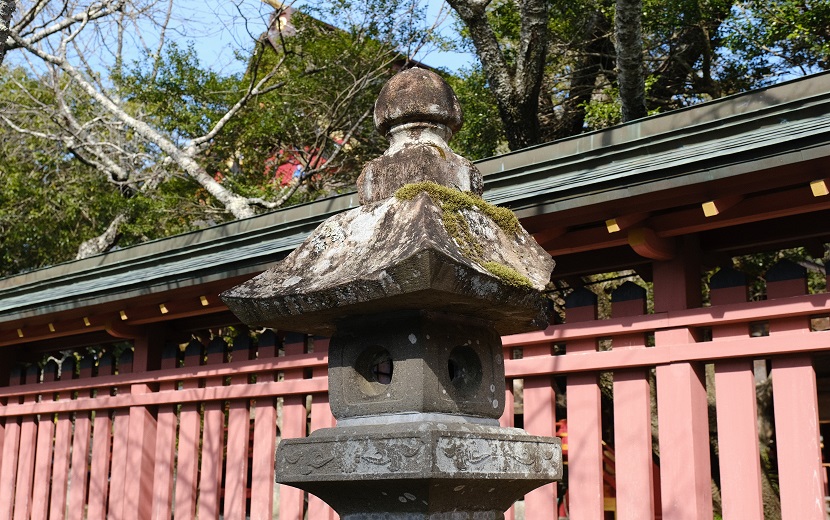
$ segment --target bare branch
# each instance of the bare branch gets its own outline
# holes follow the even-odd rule
[[[29,36],[24,37],[20,36],[17,30],[11,31],[8,36],[10,40],[7,44],[9,50],[30,46],[52,35],[60,32],[78,23],[84,23],[108,16],[118,11],[123,4],[124,0],[116,0],[111,2],[107,2],[100,4],[93,4],[86,10],[64,18],[57,22]]]
[[[189,147],[188,147],[194,155],[202,145],[208,142],[216,136],[223,128],[247,103],[253,97],[264,92],[259,89],[274,77],[281,67],[284,61],[284,57],[272,68],[273,69],[254,85],[249,86],[247,92],[216,122],[211,130],[206,134],[192,140]],[[284,85],[283,81],[269,88],[269,91]]]

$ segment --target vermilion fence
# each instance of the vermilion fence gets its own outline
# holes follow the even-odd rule
[[[822,464],[816,370],[830,351],[830,334],[820,320],[830,315],[830,293],[808,294],[804,270],[789,264],[774,267],[767,275],[766,300],[746,302],[746,284],[740,273],[723,270],[708,285],[710,306],[685,307],[692,289],[680,282],[682,264],[654,268],[654,312],[645,313],[649,302],[645,288],[627,281],[611,294],[610,318],[597,319],[596,297],[584,288],[569,295],[565,322],[543,331],[504,338],[508,405],[502,424],[522,426],[532,434],[550,435],[567,430],[567,476],[563,484],[546,486],[527,495],[522,506],[507,517],[549,520],[561,515],[573,519],[709,519],[718,511],[727,519],[764,518],[764,488],[787,520],[825,519],[826,478]],[[326,339],[281,338],[268,330],[254,339],[240,333],[230,346],[220,337],[191,341],[184,350],[172,344],[165,349],[160,371],[133,372],[130,352],[72,368],[70,358],[59,378],[53,362],[45,372],[33,367],[14,369],[10,387],[0,388],[0,519],[243,518],[330,519],[335,516],[322,502],[291,488],[274,489],[274,453],[277,437],[295,437],[335,424],[327,402]],[[758,441],[770,435],[759,429],[756,389],[772,384],[772,452]],[[720,496],[712,500],[713,476]]]

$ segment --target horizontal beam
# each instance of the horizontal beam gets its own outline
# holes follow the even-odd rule
[[[504,348],[511,348],[548,343],[564,342],[570,340],[592,338],[608,338],[619,335],[650,332],[657,330],[676,328],[717,326],[735,323],[745,323],[780,318],[815,315],[830,314],[830,292],[763,301],[729,304],[708,307],[626,317],[569,324],[553,325],[542,331],[519,334],[503,337],[502,341]]]
[[[220,379],[227,376],[272,373],[284,370],[304,368],[318,368],[327,366],[327,357],[319,353],[310,353],[287,356],[282,356],[273,360],[253,362],[247,360],[227,363],[213,367],[205,366],[178,368],[139,373],[103,376],[88,378],[0,388],[0,398],[42,394],[63,393],[113,387],[124,387],[136,384],[151,384],[208,378]]]
[[[253,399],[261,397],[272,397],[303,394],[323,393],[328,391],[328,378],[324,376],[308,379],[240,385],[218,386],[180,390],[173,390],[139,394],[130,394],[57,401],[45,401],[33,403],[11,404],[0,408],[0,417],[43,414],[63,413],[132,407],[139,406],[145,407],[163,405],[244,399]]]
[[[755,359],[798,353],[823,352],[830,351],[830,331],[808,333],[796,332],[772,336],[711,341],[707,342],[678,344],[636,349],[625,349],[591,352],[581,352],[574,354],[509,360],[505,361],[505,373],[508,378],[529,377],[543,375],[565,375],[569,373],[592,371],[605,371],[641,367],[651,367],[673,363],[698,361],[702,362],[744,358]]]
[[[208,295],[206,306],[199,297],[194,296],[187,299],[179,299],[164,302],[166,313],[162,313],[158,303],[139,305],[133,303],[120,308],[117,303],[106,307],[106,311],[92,311],[85,316],[61,319],[46,323],[41,322],[29,323],[10,322],[9,328],[0,329],[0,347],[55,339],[98,331],[107,331],[115,338],[130,339],[141,333],[139,326],[227,311],[227,307],[219,299],[217,295]],[[127,319],[122,319],[122,310]]]

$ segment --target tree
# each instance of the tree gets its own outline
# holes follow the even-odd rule
[[[231,218],[247,218],[264,209],[274,209],[305,192],[310,195],[346,184],[356,162],[381,150],[380,139],[371,127],[371,102],[396,63],[407,61],[398,49],[416,52],[432,34],[420,24],[422,13],[411,4],[391,4],[382,1],[366,3],[358,16],[341,17],[342,27],[338,29],[286,8],[272,14],[269,30],[256,40],[245,74],[225,75],[201,68],[192,47],[182,47],[164,37],[171,15],[162,5],[133,3],[129,0],[106,0],[91,4],[62,4],[58,13],[45,9],[37,11],[39,31],[21,32],[11,26],[9,49],[21,52],[2,72],[6,95],[0,102],[1,131],[55,147],[84,165],[73,170],[78,175],[98,175],[110,184],[114,193],[135,203],[107,205],[112,209],[106,221],[97,221],[81,235],[90,238],[80,249],[79,256],[105,251],[127,232],[135,240],[158,237],[170,230],[144,229],[149,235],[129,229],[141,215],[133,206],[152,206],[183,190],[192,193],[186,207],[201,206],[202,212],[185,212],[186,226],[172,226],[172,231]],[[127,63],[124,39],[147,30],[148,23],[160,28],[153,43],[142,46],[142,59]],[[289,159],[298,165],[299,174],[282,184],[268,170],[269,164]],[[340,15],[350,8],[345,2],[318,7],[318,14]],[[112,48],[111,56],[97,51]],[[44,191],[55,187],[44,181]]]
[[[537,113],[548,44],[547,27],[548,22],[547,3],[543,0],[522,0],[518,7],[509,2],[500,2],[492,9],[488,10],[492,0],[448,0],[449,5],[454,9],[466,27],[484,71],[497,104],[509,146],[513,150],[542,142]],[[518,23],[518,31],[510,41],[501,38],[496,24],[502,15]]]
[[[638,0],[617,0],[615,14],[616,58],[622,117],[622,121],[625,122],[645,117],[647,113],[645,98],[645,79],[643,62],[642,13],[642,2]]]
[[[502,120],[507,146],[511,149],[526,145],[510,135],[517,121],[536,136],[532,142],[547,142],[659,112],[663,112],[765,85],[784,77],[830,69],[830,32],[830,1],[804,2],[789,0],[770,2],[730,0],[590,0],[582,2],[552,2],[547,10],[547,27],[538,33],[540,40],[526,40],[527,27],[538,27],[539,12],[527,2],[512,0],[458,0],[451,3],[474,50]],[[520,74],[520,62],[543,54],[545,66],[535,74]],[[508,96],[505,92],[534,92],[539,89],[537,105]],[[473,119],[470,123],[483,127],[461,130],[484,135],[485,122]],[[510,119],[505,113],[522,113],[521,118]],[[543,50],[533,53],[535,43]],[[496,145],[483,147],[494,150]]]

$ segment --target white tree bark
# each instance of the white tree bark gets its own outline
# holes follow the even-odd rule
[[[98,236],[83,242],[79,247],[76,259],[81,259],[89,257],[108,251],[116,242],[118,235],[120,226],[128,221],[126,214],[119,214],[109,225],[105,232]]]

